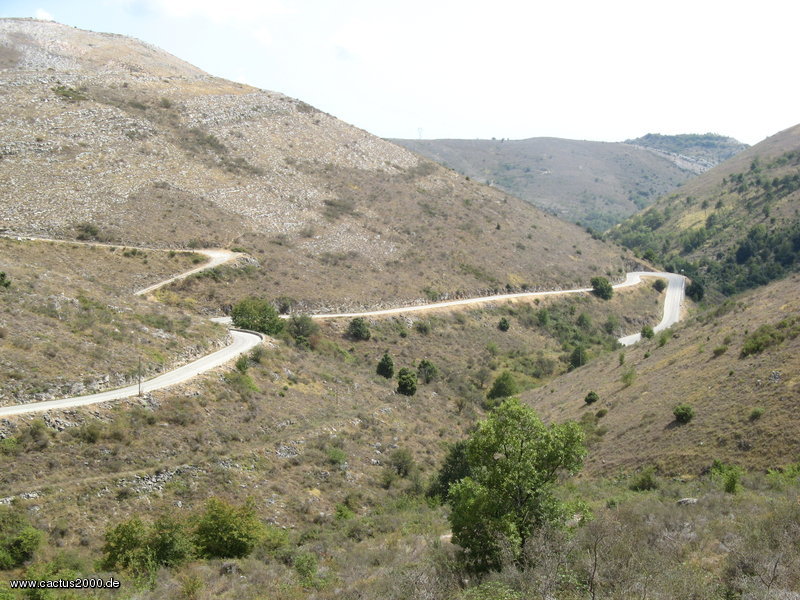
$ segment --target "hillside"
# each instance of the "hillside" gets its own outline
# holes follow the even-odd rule
[[[261,263],[247,272],[251,281],[208,300],[214,311],[249,291],[300,298],[309,306],[352,306],[416,300],[432,294],[584,283],[597,272],[617,273],[624,267],[620,251],[508,195],[476,183],[286,96],[215,78],[147,44],[120,36],[87,32],[49,22],[7,19],[0,21],[3,70],[0,164],[0,228],[22,233],[68,238],[97,239],[132,245],[177,248],[216,246],[244,248]]]
[[[747,145],[743,144],[732,138],[710,133],[704,134],[663,135],[649,133],[642,137],[626,140],[626,144],[642,147],[658,153],[683,168],[699,174],[704,172],[747,149]]]
[[[800,259],[800,126],[795,126],[770,137],[684,185],[679,192],[663,197],[653,206],[609,231],[609,237],[633,249],[640,255],[684,271],[722,293],[730,294],[763,284],[798,268]]]
[[[393,140],[398,144],[443,164],[478,181],[485,182],[504,190],[560,217],[602,231],[652,203],[656,198],[675,189],[695,175],[697,164],[687,158],[677,160],[676,155],[646,145],[646,137],[626,143],[612,143],[543,138],[520,140]],[[702,160],[711,161],[711,156],[706,151]]]

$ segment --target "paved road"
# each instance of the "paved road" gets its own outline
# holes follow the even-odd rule
[[[140,391],[144,393],[178,384],[224,364],[261,343],[263,337],[257,333],[232,329],[231,334],[233,341],[229,346],[155,378],[142,382]],[[390,315],[434,310],[508,300],[591,292],[592,288],[572,289],[497,295],[420,305],[351,313],[335,313],[311,315],[315,319],[351,318]],[[40,402],[0,407],[0,417],[58,409],[71,408],[132,397],[140,394],[139,384],[90,395]],[[653,330],[658,332],[671,326],[680,319],[685,287],[685,277],[671,273],[649,272],[633,272],[627,274],[625,281],[614,285],[615,289],[632,286],[641,283],[643,277],[662,278],[668,280],[662,321]],[[203,270],[212,268],[236,258],[241,255],[224,249],[203,249],[194,251],[208,256],[211,260],[200,266],[137,291],[135,295],[146,295],[165,285]],[[637,333],[618,339],[622,345],[631,345],[641,340],[641,334]],[[230,317],[216,317],[211,320],[219,323],[230,324]],[[42,238],[17,238],[21,239],[42,240]],[[44,240],[49,241],[66,242],[62,240]]]
[[[142,381],[141,392],[145,393],[178,384],[224,364],[262,342],[262,336],[251,332],[232,330],[233,343],[228,346],[181,367],[146,381]],[[59,409],[78,407],[137,396],[139,392],[138,383],[126,387],[90,395],[41,402],[0,407],[0,417]]]

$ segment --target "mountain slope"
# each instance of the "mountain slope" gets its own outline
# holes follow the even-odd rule
[[[638,145],[543,138],[521,140],[393,140],[401,145],[478,180],[487,182],[567,220],[579,222],[596,230],[602,231],[651,203],[660,195],[672,191],[695,174],[697,165],[688,158],[678,159],[675,154],[646,147],[643,138],[632,141]]]
[[[795,126],[773,136],[684,185],[679,192],[662,198],[652,207],[608,232],[611,238],[635,250],[641,255],[682,270],[728,295],[761,284],[797,269],[800,264],[800,127]]]
[[[624,362],[621,366],[617,353],[605,355],[557,379],[553,384],[525,393],[524,398],[547,419],[560,422],[569,419],[589,420],[596,432],[586,468],[591,474],[625,472],[655,464],[663,474],[698,474],[715,459],[756,470],[780,467],[796,462],[800,447],[797,436],[800,397],[798,393],[800,366],[800,276],[795,274],[700,313],[674,328],[675,337],[656,338],[624,351]],[[683,426],[674,421],[673,407],[686,402],[693,407],[696,416]],[[589,390],[596,392],[601,400],[589,406],[583,401]],[[594,416],[601,410],[605,411],[600,418]]]
[[[151,46],[125,37],[81,31],[54,23],[8,19],[0,21],[3,69],[0,162],[0,227],[17,232],[165,247],[242,246],[260,261],[244,274],[252,281],[208,299],[212,308],[236,300],[236,295],[255,292],[301,298],[311,306],[375,305],[385,301],[412,301],[425,295],[582,283],[598,272],[619,273],[624,267],[619,250],[588,237],[583,231],[530,208],[526,203],[471,181],[291,98],[215,78]]]

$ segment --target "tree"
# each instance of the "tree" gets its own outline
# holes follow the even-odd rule
[[[644,325],[641,330],[641,334],[642,338],[651,339],[653,338],[655,334],[653,328],[648,325]]]
[[[545,426],[533,410],[516,399],[509,399],[493,411],[487,419],[479,423],[475,432],[466,444],[466,457],[472,474],[449,486],[449,501],[451,505],[450,521],[454,542],[464,548],[468,566],[477,572],[500,568],[502,546],[510,547],[518,559],[526,542],[536,530],[547,524],[564,523],[567,511],[554,495],[555,484],[561,472],[573,474],[579,470],[585,454],[582,429],[574,422]]]
[[[284,326],[284,321],[279,317],[277,312],[273,305],[265,299],[254,297],[249,297],[242,300],[234,306],[231,312],[232,321],[235,326],[271,335],[276,335],[282,331]]]
[[[503,398],[507,398],[512,396],[519,392],[519,387],[512,374],[508,371],[503,371],[494,381],[487,395],[487,399],[492,400]]]
[[[417,387],[417,375],[411,368],[404,367],[399,370],[397,381],[398,383],[397,392],[404,395],[412,396],[416,393]]]
[[[653,288],[659,293],[663,291],[667,287],[667,283],[662,279],[656,279],[653,284]]]
[[[0,288],[6,288],[10,287],[11,283],[10,279],[8,279],[5,272],[0,272]]]
[[[418,366],[417,373],[419,378],[426,384],[435,379],[438,374],[438,369],[433,362],[427,359],[423,359]]]
[[[465,440],[460,440],[449,446],[448,452],[440,469],[428,492],[428,496],[437,496],[443,500],[446,500],[448,495],[450,486],[468,476],[472,474],[467,459],[466,450],[467,444]]]
[[[683,424],[687,423],[691,421],[694,415],[693,409],[690,405],[686,404],[681,404],[676,406],[673,410],[673,414],[677,422]]]
[[[20,566],[32,559],[34,554],[40,545],[44,537],[44,533],[32,526],[22,512],[10,507],[0,506],[0,570],[12,569]]]
[[[703,285],[696,281],[692,281],[692,282],[686,289],[686,295],[694,301],[699,302],[703,299],[704,295],[704,289]]]
[[[356,340],[370,340],[371,334],[367,321],[360,317],[356,317],[350,323],[347,332],[348,336]]]
[[[388,379],[392,378],[394,374],[394,365],[393,361],[391,357],[388,353],[388,351],[385,351],[382,357],[379,361],[376,370],[377,374],[382,376]]]
[[[605,300],[609,300],[613,295],[613,288],[610,282],[604,277],[599,276],[591,279],[590,282],[593,288],[593,293],[598,297]]]
[[[293,337],[297,345],[303,347],[308,347],[311,345],[310,340],[319,333],[319,326],[309,315],[294,315],[288,320],[287,329],[288,333]]]
[[[509,330],[510,326],[510,322],[509,321],[506,317],[502,317],[499,322],[498,324],[498,328],[499,330],[504,332]]]
[[[264,527],[256,515],[254,504],[249,501],[241,506],[234,506],[216,498],[207,500],[204,511],[198,518],[194,533],[194,541],[200,555],[207,558],[241,558],[250,553],[263,533]]]
[[[591,404],[599,400],[599,395],[595,392],[594,391],[590,391],[586,396],[584,400],[586,404]]]

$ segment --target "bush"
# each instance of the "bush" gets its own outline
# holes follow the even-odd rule
[[[199,555],[208,558],[240,558],[249,554],[259,540],[263,531],[263,524],[258,520],[253,503],[249,501],[241,506],[234,506],[216,498],[212,498],[206,502],[204,511],[197,520],[194,533],[194,539]]]
[[[581,345],[577,345],[573,350],[569,358],[569,365],[571,369],[575,369],[584,365],[588,362],[588,353],[585,347]]]
[[[355,340],[360,340],[365,341],[370,339],[371,335],[367,321],[360,317],[359,317],[352,320],[349,325],[347,332],[348,336]]]
[[[765,409],[762,407],[757,407],[753,409],[752,410],[749,416],[749,420],[751,421],[755,421],[759,419],[764,415]]]
[[[687,287],[685,292],[688,297],[696,302],[700,302],[704,296],[704,287],[699,283],[695,281],[691,281],[693,282]]]
[[[502,317],[499,322],[498,324],[498,328],[499,330],[504,332],[509,330],[510,326],[510,322],[509,321],[506,317]]]
[[[492,400],[511,397],[519,392],[519,386],[510,371],[504,371],[496,378],[487,394],[487,399]]]
[[[593,289],[593,293],[598,297],[605,300],[610,300],[613,295],[613,288],[610,282],[604,277],[595,277],[590,280]]]
[[[417,376],[415,372],[409,368],[405,367],[400,369],[397,380],[398,381],[397,392],[404,395],[413,396],[417,390]]]
[[[659,485],[655,475],[655,471],[653,467],[648,467],[639,473],[630,484],[629,487],[632,491],[648,491],[657,489]]]
[[[686,404],[681,404],[676,406],[673,410],[673,414],[677,422],[683,424],[687,423],[691,421],[694,415],[693,409],[690,405]]]
[[[394,374],[394,365],[393,361],[391,357],[388,353],[388,351],[385,351],[382,357],[379,361],[376,370],[377,374],[382,376],[388,379],[392,378]]]
[[[30,524],[24,514],[10,507],[0,506],[0,569],[6,570],[18,567],[31,560],[44,539],[44,534]]]
[[[666,281],[662,279],[656,279],[653,284],[653,289],[660,293],[666,289],[667,285]]]
[[[311,341],[313,337],[318,335],[320,329],[318,324],[308,315],[295,315],[288,320],[287,331],[298,346],[307,348],[311,346]]]
[[[401,448],[396,450],[389,456],[389,464],[398,476],[405,478],[409,476],[414,468],[415,465],[412,454],[407,449]]]
[[[438,369],[433,362],[427,359],[423,359],[419,364],[417,369],[418,377],[426,384],[431,382],[438,374]]]
[[[277,335],[284,329],[284,322],[279,316],[273,305],[265,299],[253,297],[249,297],[244,299],[235,305],[231,312],[232,321],[235,326],[241,328],[256,331],[270,335]]]
[[[626,369],[623,373],[621,377],[621,381],[625,387],[629,387],[635,381],[636,377],[636,372],[633,366],[629,367],[631,368]]]
[[[713,355],[715,358],[720,356],[724,354],[727,350],[728,346],[723,344],[723,345],[714,348],[713,351]]]
[[[0,272],[0,288],[6,288],[10,287],[11,283],[10,278],[9,280],[5,272]]]
[[[641,330],[641,334],[642,338],[651,339],[653,338],[655,334],[653,329],[650,325],[645,325]]]
[[[590,391],[586,396],[584,400],[587,405],[589,405],[599,400],[599,397],[597,393],[593,391]]]

